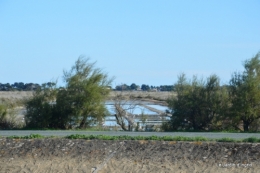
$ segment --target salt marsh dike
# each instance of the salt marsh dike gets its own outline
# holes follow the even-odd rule
[[[209,142],[189,142],[132,140],[90,140],[78,139],[56,138],[30,139],[22,139],[0,138],[0,173],[30,172],[35,173],[50,172],[75,173],[79,172],[84,173],[96,172],[101,173],[125,173],[136,172],[149,173],[154,172],[185,173],[196,172],[200,173],[219,172],[250,172],[255,173],[260,172],[260,143],[241,143]]]

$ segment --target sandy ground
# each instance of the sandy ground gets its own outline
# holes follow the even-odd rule
[[[163,173],[170,172],[180,173],[203,172],[208,173],[223,172],[234,172],[241,173],[246,172],[255,173],[260,172],[260,144],[240,143],[194,142],[184,142],[144,141],[116,141],[94,140],[72,140],[61,138],[29,139],[14,139],[0,138],[0,173],[30,172],[35,173],[53,172],[72,173],[84,172],[87,173],[95,172],[102,173],[148,173],[159,172]]]

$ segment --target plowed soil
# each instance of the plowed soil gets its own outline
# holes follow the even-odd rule
[[[231,143],[209,142],[202,142],[148,141],[118,141],[70,139],[60,138],[28,139],[16,139],[0,138],[0,173],[31,172],[31,173],[54,172],[75,173],[79,172],[120,173],[133,173],[140,172],[144,173],[173,172],[178,173],[203,172],[207,173],[214,172],[235,172],[239,173],[246,172],[250,172],[255,173],[260,172],[260,143]]]

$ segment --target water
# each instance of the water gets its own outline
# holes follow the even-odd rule
[[[148,106],[159,110],[162,111],[164,111],[168,109],[168,107],[167,106],[155,105],[151,105],[149,104]]]
[[[149,116],[150,118],[155,119],[149,122],[147,118],[147,123],[152,124],[160,124],[162,121],[159,116],[158,113],[152,111],[140,105],[135,105],[133,106],[132,102],[124,102],[130,104],[124,104],[122,107],[128,112],[132,114],[136,115],[136,117],[134,117],[135,122],[137,122],[141,123],[142,121],[140,116],[142,113]],[[106,117],[103,125],[106,126],[118,126],[116,122],[116,120],[115,116],[112,116],[116,113],[112,101],[108,101],[110,102],[106,102],[106,106],[110,114],[110,115]],[[165,106],[164,106],[152,104],[148,102],[140,102],[145,105],[145,104],[152,108],[165,112],[166,109],[169,109]],[[165,120],[170,120],[170,117],[164,117]],[[128,124],[127,122],[124,123]],[[158,120],[154,120],[156,119],[158,119]],[[148,103],[150,104],[147,104]],[[153,117],[155,118],[152,118]]]
[[[139,115],[143,113],[146,114],[151,115],[155,115],[156,113],[142,106],[138,105],[136,105],[133,107],[133,105],[128,104],[124,104],[126,105],[123,105],[123,109],[128,110],[126,111],[133,114],[137,114]],[[111,114],[111,115],[115,114],[115,112],[114,108],[113,103],[112,101],[108,101],[107,103],[106,101],[106,106],[108,110]],[[163,111],[167,110],[169,108],[166,106],[164,106],[152,104],[146,104],[150,107],[154,108],[158,110]],[[150,103],[148,102],[140,102],[145,105],[147,105],[144,103]],[[131,109],[129,108],[132,107],[134,108]]]
[[[130,104],[126,104],[122,107],[128,112],[137,116],[142,114],[142,113],[149,116],[153,116],[155,117],[160,116],[155,112],[151,111],[148,109],[144,107],[139,105],[135,105],[132,109],[129,109],[131,105],[132,107],[134,104],[141,103],[148,106],[165,112],[165,111],[167,108],[166,106],[156,105],[149,102],[140,102],[135,101],[134,103],[131,101],[125,103],[129,103]],[[114,114],[116,114],[113,104],[115,102],[109,101],[108,101],[105,103],[107,108],[109,112],[109,115],[107,115],[104,121],[104,126],[118,126],[116,122],[116,118],[115,118]],[[26,109],[23,108],[23,109],[18,110],[18,116],[19,118],[23,118],[26,113]],[[140,117],[140,116],[134,118],[135,122],[141,122]],[[166,120],[168,120],[171,118],[169,117],[165,117]],[[126,124],[128,124],[127,121]]]

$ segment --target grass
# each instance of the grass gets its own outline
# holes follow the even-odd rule
[[[16,139],[35,139],[44,138],[46,137],[39,134],[29,134],[31,135],[23,136],[18,136],[16,135],[7,137],[7,138]]]
[[[174,136],[131,136],[125,135],[117,136],[97,135],[88,135],[76,134],[72,134],[74,135],[69,135],[64,137],[64,138],[71,139],[76,139],[95,140],[130,140],[147,141],[151,140],[158,141],[178,141],[197,142],[201,142],[205,141],[212,142],[232,142],[239,143],[243,142],[250,143],[260,143],[260,138],[253,137],[242,139],[225,138],[215,139],[211,139],[203,137],[197,136],[199,137],[194,137]],[[31,135],[23,136],[18,136],[16,135],[7,137],[7,138],[14,139],[37,139],[46,138],[48,137],[43,136],[39,134],[29,134]],[[47,138],[54,138],[56,136],[50,136],[50,137]]]
[[[242,142],[237,140],[236,140],[232,138],[222,138],[215,140],[218,142]]]
[[[246,142],[255,143],[260,143],[260,139],[255,137],[252,137],[244,139],[243,138],[242,142]]]
[[[154,92],[138,91],[122,91],[124,92],[118,91],[111,91],[109,97],[111,99],[112,99],[117,95],[121,94],[125,99],[130,98],[147,99],[152,99],[160,101],[166,101],[168,98],[177,95],[173,92],[166,91],[162,92]]]

